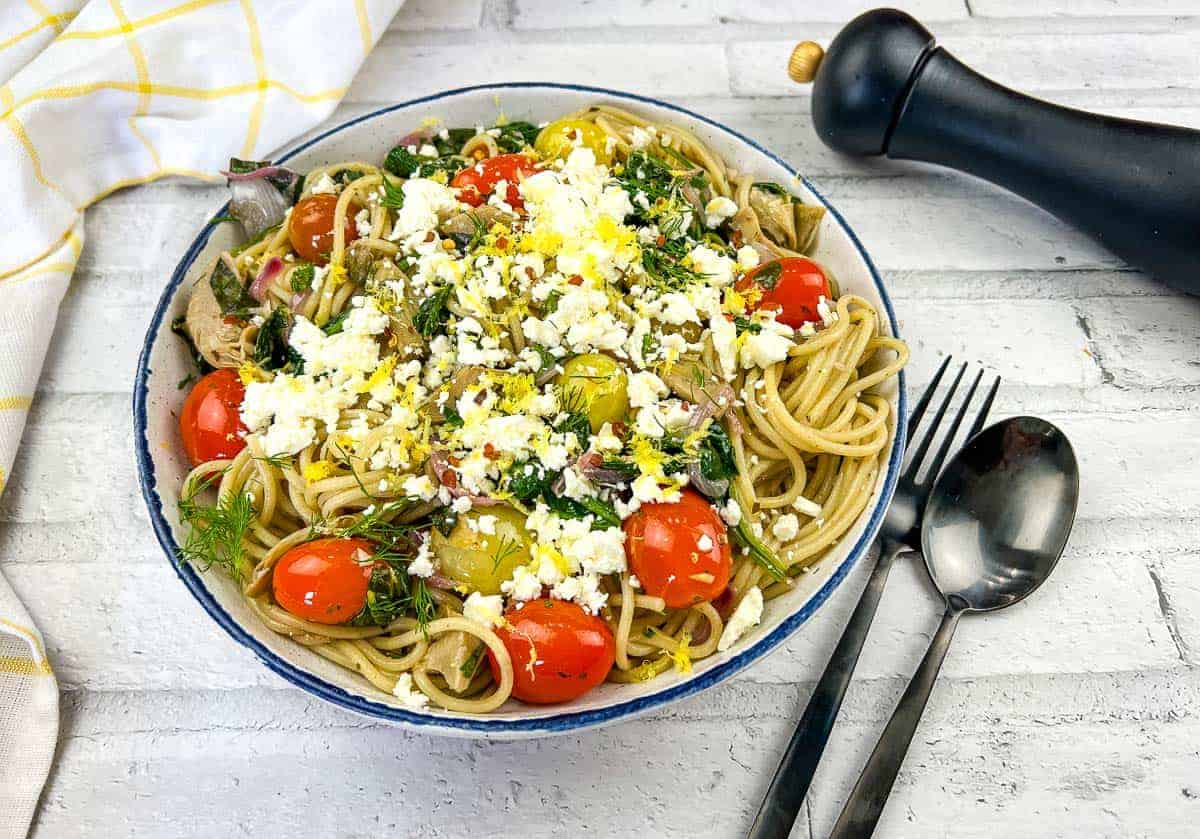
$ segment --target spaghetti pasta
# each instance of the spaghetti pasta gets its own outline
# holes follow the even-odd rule
[[[510,700],[567,701],[600,681],[639,682],[712,655],[758,621],[762,602],[784,594],[850,530],[870,500],[895,424],[883,386],[908,360],[905,344],[885,334],[879,314],[865,298],[844,292],[811,256],[823,213],[779,186],[733,170],[692,132],[598,104],[541,127],[512,122],[473,130],[423,130],[400,141],[382,167],[356,160],[313,168],[298,189],[267,164],[242,165],[243,179],[269,179],[295,206],[245,245],[223,254],[194,290],[184,326],[209,374],[192,390],[180,419],[184,446],[195,466],[185,482],[181,512],[191,528],[183,558],[231,573],[261,622],[413,707],[488,714]]]

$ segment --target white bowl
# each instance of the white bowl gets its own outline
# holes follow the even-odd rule
[[[761,622],[732,649],[697,662],[690,674],[669,673],[642,684],[604,684],[573,703],[551,706],[528,706],[512,701],[487,716],[472,716],[431,709],[422,713],[408,709],[355,675],[265,627],[248,608],[234,584],[216,569],[203,572],[176,560],[182,530],[177,509],[180,485],[189,468],[178,438],[176,417],[186,394],[176,386],[193,368],[182,342],[169,331],[172,319],[185,311],[188,289],[214,254],[236,243],[231,225],[215,225],[201,231],[177,267],[155,310],[139,361],[134,392],[135,443],[141,487],[158,538],[171,565],[202,606],[236,641],[248,647],[272,670],[313,695],[359,713],[416,729],[452,735],[511,739],[569,732],[642,714],[722,682],[778,646],[817,610],[868,548],[880,524],[899,472],[906,412],[902,377],[886,392],[898,421],[886,464],[862,517],[813,573],[801,576],[794,591],[768,603]],[[481,86],[450,91],[382,109],[350,121],[311,140],[278,158],[299,171],[341,160],[381,161],[396,140],[433,115],[452,125],[490,124],[501,110],[510,117],[544,121],[595,102],[615,103],[657,121],[676,123],[694,132],[735,168],[788,186],[806,202],[827,206],[815,257],[832,270],[843,290],[863,296],[885,314],[884,328],[896,333],[895,316],[882,282],[863,248],[837,212],[788,164],[742,135],[703,116],[654,99],[600,88],[536,83],[512,83]]]

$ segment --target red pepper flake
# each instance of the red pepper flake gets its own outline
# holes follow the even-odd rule
[[[619,438],[624,438],[628,432],[628,426],[622,421],[616,421],[611,424],[612,433]]]
[[[666,238],[664,235],[660,235],[656,237],[655,244],[660,247],[664,246],[666,243]]]
[[[528,266],[525,266],[524,270],[527,277],[530,281],[536,279],[535,273],[532,267]]]
[[[447,460],[451,466],[457,467],[461,465],[461,459],[452,455],[447,456]]]
[[[499,458],[499,452],[492,443],[489,442],[484,445],[484,456],[490,460],[495,460]]]
[[[578,275],[573,275],[568,279],[568,283],[573,286],[580,286],[583,284],[583,280],[582,276]]]
[[[456,473],[450,470],[445,470],[440,477],[440,482],[449,489],[456,489],[458,486],[458,481]]]
[[[743,236],[741,230],[734,230],[730,237],[731,243],[736,247],[741,247],[743,243]]]
[[[497,238],[496,243],[496,247],[501,250],[506,250],[509,246],[509,242],[507,238],[503,236]]]

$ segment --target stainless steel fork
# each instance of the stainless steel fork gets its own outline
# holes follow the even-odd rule
[[[966,416],[984,375],[982,369],[977,373],[932,458],[926,464],[926,458],[968,368],[965,362],[959,369],[916,447],[911,447],[893,499],[876,541],[880,546],[879,558],[856,608],[815,689],[784,754],[749,833],[750,839],[784,839],[788,836],[811,783],[835,721],[874,616],[893,561],[902,552],[920,550],[920,527],[927,496]],[[907,428],[910,445],[915,439],[925,413],[952,359],[948,355],[913,409]],[[1001,382],[998,376],[992,383],[964,440],[970,438],[982,428]]]

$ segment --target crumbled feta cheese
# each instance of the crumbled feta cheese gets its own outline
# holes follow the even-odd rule
[[[630,407],[641,408],[657,405],[659,399],[669,393],[669,389],[659,376],[649,371],[641,371],[628,376],[627,389]]]
[[[714,542],[708,534],[702,534],[696,544],[698,550],[704,552],[710,551],[714,547]]]
[[[799,529],[799,521],[797,516],[793,513],[787,513],[778,517],[772,525],[772,535],[782,542],[790,541],[797,536]]]
[[[356,214],[354,219],[356,231],[360,239],[369,237],[372,229],[371,225],[370,210],[363,208]]]
[[[717,648],[720,653],[729,649],[747,631],[761,622],[764,602],[761,590],[756,586],[748,590],[726,624],[719,640]]]
[[[541,596],[543,584],[537,575],[526,565],[521,565],[516,568],[511,579],[501,583],[501,591],[516,601],[527,601],[535,599]]]
[[[765,369],[787,358],[790,350],[794,345],[791,328],[772,319],[759,321],[762,329],[756,333],[750,332],[744,333],[740,356],[743,367],[748,368],[756,366]]]
[[[594,574],[586,573],[578,576],[568,577],[553,587],[552,596],[562,600],[567,600],[575,602],[587,612],[595,615],[607,602],[608,595],[599,587],[599,578]]]
[[[326,194],[336,194],[340,189],[339,185],[332,179],[328,173],[323,173],[311,187],[309,191],[311,195]]]
[[[822,506],[801,495],[792,502],[792,507],[799,512],[811,518],[820,518],[822,515]]]
[[[483,595],[477,591],[471,593],[463,603],[463,616],[489,629],[501,622],[503,613],[503,598],[499,595]]]
[[[444,185],[426,178],[413,178],[403,183],[404,205],[397,211],[394,228],[389,237],[394,241],[420,233],[427,233],[437,226],[442,217],[449,215],[457,209],[458,203],[452,191]]]
[[[716,196],[705,205],[705,223],[708,228],[717,228],[727,219],[736,214],[738,210],[737,204],[729,198],[724,196]]]
[[[406,708],[416,710],[424,708],[429,704],[429,698],[414,687],[413,676],[406,672],[400,675],[392,692]]]
[[[432,577],[435,572],[435,567],[429,540],[425,539],[419,547],[416,556],[409,564],[407,569],[407,573],[413,576],[424,578]]]
[[[741,508],[737,501],[731,497],[723,507],[719,510],[721,517],[729,526],[734,527],[740,523],[743,515]]]

